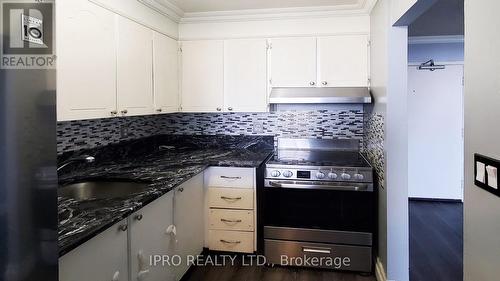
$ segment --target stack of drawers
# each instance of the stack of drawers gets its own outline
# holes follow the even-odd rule
[[[255,250],[255,221],[256,217],[255,210],[255,169],[248,168],[211,167],[205,174],[205,184],[208,192],[207,201],[207,242],[209,250],[248,253],[253,253]]]

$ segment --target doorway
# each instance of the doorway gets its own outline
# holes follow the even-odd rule
[[[410,269],[410,281],[454,281],[463,279],[463,208],[464,162],[464,91],[463,87],[464,67],[464,0],[437,0],[435,4],[409,25],[408,70],[408,176]]]

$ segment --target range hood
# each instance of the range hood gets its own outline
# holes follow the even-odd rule
[[[311,87],[298,88],[287,87],[285,88],[273,88],[271,92],[270,99],[270,104],[334,104],[371,103],[372,99],[368,87],[319,87],[315,88]]]

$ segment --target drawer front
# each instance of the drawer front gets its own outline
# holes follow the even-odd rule
[[[254,253],[254,232],[227,231],[215,230],[209,230],[209,249],[219,251],[237,252],[244,253]]]
[[[212,188],[214,187],[208,189],[208,202],[210,208],[217,208],[240,209],[254,209],[254,189],[221,188]]]
[[[238,210],[216,209],[210,209],[209,214],[209,228],[215,230],[227,230],[250,231],[254,231],[254,211],[252,210],[244,211],[246,210]]]
[[[205,174],[205,185],[209,187],[222,187],[245,188],[254,188],[255,169],[251,168],[239,168],[217,167],[211,167]]]
[[[277,240],[265,239],[265,254],[267,262],[282,265],[305,266],[353,271],[368,272],[372,272],[372,247],[335,244],[315,243]],[[314,258],[322,262],[304,264],[305,258]],[[288,257],[283,261],[282,256]]]

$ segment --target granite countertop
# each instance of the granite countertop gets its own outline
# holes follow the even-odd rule
[[[274,150],[274,140],[272,136],[184,136],[180,135],[170,136],[164,135],[142,139],[86,150],[65,153],[58,157],[60,163],[65,160],[80,155],[91,155],[96,158],[96,162],[88,164],[76,163],[71,164],[59,173],[59,185],[62,186],[77,182],[107,180],[143,182],[148,184],[148,188],[144,191],[126,198],[98,199],[78,202],[72,199],[63,197],[58,197],[59,217],[58,241],[59,245],[59,255],[61,256],[72,250],[149,203],[153,201],[211,166],[246,167],[259,167]]]

